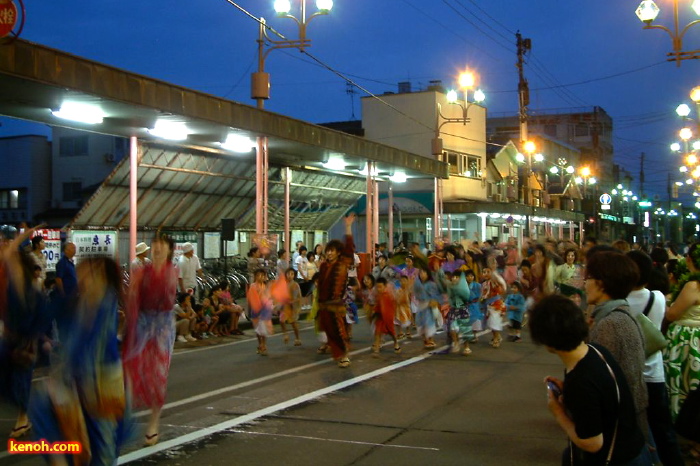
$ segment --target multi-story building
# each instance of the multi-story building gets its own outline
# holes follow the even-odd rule
[[[412,92],[409,84],[402,83],[399,94],[389,93],[382,95],[381,100],[370,98],[362,98],[362,124],[366,138],[426,157],[439,157],[450,163],[450,178],[441,181],[443,203],[465,200],[487,201],[485,178],[486,156],[486,143],[485,139],[486,107],[473,103],[449,104],[444,89],[439,82],[435,82],[425,90]],[[435,183],[430,180],[410,180],[410,183],[394,183],[394,205],[400,220],[400,225],[395,230],[403,241],[417,241],[423,232],[428,238],[434,238],[433,225],[435,198]],[[477,232],[479,224],[476,219],[443,217],[443,228],[458,237]],[[380,240],[387,241],[386,222],[380,224]],[[448,120],[464,118],[464,108],[468,108],[466,123],[448,122]],[[381,193],[379,199],[386,199],[386,193]],[[381,208],[384,204],[380,203],[380,214],[387,214]]]
[[[580,165],[588,166],[592,176],[596,177],[603,189],[610,189],[614,182],[613,175],[613,145],[612,141],[613,121],[603,108],[596,106],[589,108],[558,109],[549,111],[545,110],[529,113],[528,118],[528,132],[534,137],[538,136],[552,140],[559,141],[571,146],[580,152]],[[511,139],[518,142],[520,138],[519,115],[491,115],[487,121],[487,132],[489,139]]]
[[[53,171],[52,208],[57,209],[72,209],[76,212],[111,172],[115,166],[128,152],[128,141],[124,138],[54,127],[52,133],[53,140],[52,151]]]
[[[17,224],[23,222],[31,223],[35,221],[35,217],[49,206],[51,193],[51,144],[45,136],[33,135],[24,135],[0,138],[0,164],[3,168],[0,172],[0,223]]]

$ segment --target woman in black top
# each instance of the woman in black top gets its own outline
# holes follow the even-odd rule
[[[548,406],[556,420],[569,437],[571,446],[563,456],[563,464],[604,465],[611,455],[610,465],[651,465],[644,438],[637,424],[633,400],[622,370],[608,351],[600,345],[587,345],[588,326],[580,309],[570,299],[557,295],[545,298],[530,311],[529,324],[533,341],[546,347],[548,351],[558,356],[565,365],[565,377],[563,381],[553,377],[546,377],[545,382],[548,387]]]

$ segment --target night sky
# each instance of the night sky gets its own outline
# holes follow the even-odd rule
[[[293,49],[272,51],[266,60],[266,71],[271,73],[272,95],[265,109],[316,123],[360,118],[363,89],[349,95],[346,81],[325,66],[341,73],[372,93],[397,92],[397,82],[410,81],[414,90],[425,88],[431,80],[440,80],[450,88],[460,70],[469,67],[478,73],[490,115],[518,112],[515,32],[533,41],[525,73],[531,87],[531,111],[601,106],[613,117],[616,161],[638,178],[640,153],[646,152],[646,190],[665,197],[668,172],[674,180],[680,179],[679,160],[668,148],[681,125],[674,108],[681,102],[689,103],[688,92],[700,82],[700,63],[696,60],[685,60],[680,68],[664,59],[671,48],[670,35],[658,30],[644,30],[634,13],[638,0],[590,0],[586,2],[542,0],[336,0],[332,14],[312,19],[306,33],[313,42],[309,52],[316,60]],[[257,23],[226,0],[80,0],[28,0],[23,38],[120,68],[252,105],[249,74],[257,68]],[[270,0],[241,0],[236,3],[256,17],[265,17],[270,25],[289,38],[297,37],[293,21],[276,17]],[[1,118],[0,137],[21,132],[47,132],[42,127],[33,128]],[[684,49],[700,49],[700,26],[693,27],[684,37]],[[671,0],[656,0],[662,11],[656,23],[672,26]],[[681,27],[696,18],[688,0],[680,0]],[[316,11],[314,0],[308,0],[308,14]],[[637,180],[631,188],[639,190]]]

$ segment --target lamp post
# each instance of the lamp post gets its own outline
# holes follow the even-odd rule
[[[695,20],[690,22],[681,30],[679,26],[679,0],[673,0],[673,16],[674,24],[673,29],[660,25],[652,24],[658,15],[660,10],[653,0],[643,0],[639,5],[636,11],[637,16],[645,25],[642,29],[659,29],[667,32],[671,37],[673,44],[673,51],[667,54],[669,61],[676,61],[677,67],[680,67],[682,60],[700,58],[700,50],[693,50],[683,51],[683,38],[688,29],[696,24],[700,23],[700,20]],[[700,16],[700,0],[692,0],[691,7],[695,13]]]
[[[280,39],[272,39],[268,34],[268,27],[263,17],[259,19],[258,53],[258,68],[251,76],[251,97],[256,100],[258,109],[264,109],[264,101],[270,98],[270,75],[265,70],[265,61],[269,53],[273,50],[285,48],[296,48],[302,51],[311,45],[311,40],[306,37],[306,27],[311,20],[320,15],[327,15],[333,7],[333,0],[317,0],[316,5],[319,10],[307,18],[306,9],[306,0],[300,0],[300,14],[298,18],[290,14],[292,7],[290,0],[275,0],[274,7],[278,17],[289,18],[296,22],[298,30],[298,39],[288,39],[275,31]],[[268,230],[268,145],[267,137],[258,136],[256,146],[256,198],[258,204],[256,210],[256,234],[266,234]],[[285,238],[285,244],[289,244],[289,238]],[[285,232],[286,237],[289,232]]]
[[[436,108],[436,123],[435,136],[431,142],[431,146],[432,154],[440,161],[442,161],[443,155],[443,141],[440,136],[442,127],[449,123],[461,123],[465,125],[471,121],[468,115],[469,110],[475,103],[479,104],[485,100],[485,93],[479,89],[475,90],[472,96],[473,100],[469,102],[469,90],[475,87],[476,81],[476,77],[474,73],[470,71],[465,71],[459,75],[458,80],[459,87],[464,93],[464,103],[459,102],[459,93],[455,90],[451,90],[447,93],[446,98],[448,103],[459,106],[462,111],[462,117],[447,117],[442,114],[442,108],[438,101]],[[442,180],[436,177],[434,181],[435,200],[434,204],[433,233],[434,238],[441,238],[442,232],[443,192]]]

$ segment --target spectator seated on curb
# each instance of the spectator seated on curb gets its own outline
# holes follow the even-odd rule
[[[177,297],[177,303],[174,308],[176,321],[176,340],[179,342],[184,343],[198,340],[191,334],[196,329],[197,320],[197,316],[191,304],[191,295],[187,293],[179,293]]]

